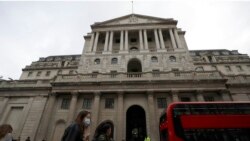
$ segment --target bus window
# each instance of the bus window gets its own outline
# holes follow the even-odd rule
[[[170,105],[167,110],[170,113],[166,115],[167,119],[163,120],[161,119],[159,120],[168,124],[164,130],[161,130],[161,141],[166,141],[165,138],[167,137],[169,141],[250,141],[250,103],[246,103],[222,102],[223,103],[215,102],[205,102],[201,103],[189,102],[180,102],[171,104]]]

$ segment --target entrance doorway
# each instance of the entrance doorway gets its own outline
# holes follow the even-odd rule
[[[133,105],[135,106],[131,106],[127,111],[126,116],[126,141],[144,141],[144,140],[146,136],[146,123],[145,112],[143,108],[137,105]]]
[[[135,58],[133,59],[131,59],[128,63],[127,68],[127,72],[142,72],[142,68],[140,60],[139,60]]]

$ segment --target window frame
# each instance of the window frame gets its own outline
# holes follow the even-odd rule
[[[70,98],[68,97],[63,97],[62,100],[60,108],[65,110],[69,109],[70,103]]]
[[[92,98],[83,98],[82,109],[91,109],[92,107]]]
[[[114,109],[114,98],[105,98],[105,109]]]

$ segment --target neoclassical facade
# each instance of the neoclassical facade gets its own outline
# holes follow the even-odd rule
[[[154,141],[159,140],[159,118],[162,113],[168,104],[179,101],[250,101],[250,57],[246,54],[242,54],[235,50],[189,50],[184,37],[186,32],[177,27],[177,21],[173,19],[167,19],[136,14],[132,14],[101,22],[95,23],[91,25],[92,31],[83,37],[85,41],[82,54],[58,56],[49,56],[38,60],[25,67],[19,80],[0,80],[0,124],[9,123],[13,126],[14,130],[13,134],[15,139],[19,138],[23,141],[29,136],[31,140],[40,141],[44,139],[47,141],[60,141],[65,128],[73,121],[79,111],[84,110],[91,111],[92,117],[91,135],[92,137],[96,127],[104,122],[108,122],[112,125],[113,131],[112,135],[115,141],[130,141],[136,132],[139,140],[143,141],[146,135],[150,137]]]

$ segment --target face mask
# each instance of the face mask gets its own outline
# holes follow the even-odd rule
[[[91,122],[90,119],[91,118],[85,118],[83,122],[83,123],[85,126],[89,126]]]

